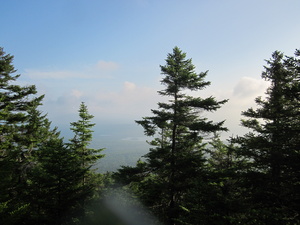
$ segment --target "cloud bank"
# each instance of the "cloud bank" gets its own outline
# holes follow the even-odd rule
[[[255,96],[262,94],[261,91],[266,89],[267,87],[267,83],[261,79],[259,80],[249,77],[244,77],[240,79],[240,80],[234,88],[233,92],[233,96],[240,98],[247,98]]]
[[[152,88],[148,87],[139,86],[132,82],[125,81],[120,89],[116,89],[109,91],[101,91],[103,90],[94,91],[75,89],[70,89],[62,95],[55,99],[46,99],[44,103],[45,111],[49,112],[49,116],[59,123],[63,123],[77,115],[78,108],[81,102],[85,102],[88,107],[90,113],[95,116],[95,120],[114,123],[132,123],[134,120],[139,119],[143,116],[150,115],[150,109],[155,108],[156,104],[160,100],[156,90]]]
[[[50,70],[29,69],[25,69],[25,71],[24,75],[30,78],[31,79],[48,79],[63,80],[75,78],[85,79],[106,78],[111,78],[116,71],[120,68],[120,66],[117,62],[99,60],[98,62],[92,65],[88,65],[82,68],[77,71],[67,70],[54,70],[56,71]]]
[[[39,76],[39,79],[45,79],[44,85],[48,87],[43,91],[46,95],[44,103],[43,110],[48,113],[49,117],[56,125],[67,124],[77,120],[78,109],[81,102],[85,102],[88,107],[90,113],[95,116],[94,121],[101,126],[101,123],[111,123],[115,124],[122,123],[134,123],[134,120],[138,120],[145,116],[151,116],[151,109],[156,109],[158,102],[165,101],[162,97],[158,95],[156,88],[143,85],[127,80],[115,79],[110,79],[110,83],[105,82],[106,78],[98,79],[86,76],[92,80],[86,79],[74,79],[77,78],[86,78],[85,73],[79,72],[59,72],[39,73],[31,73],[32,78]],[[241,112],[246,110],[251,107],[256,107],[254,99],[259,96],[263,96],[269,84],[261,79],[256,79],[252,77],[242,77],[239,81],[230,88],[225,87],[206,90],[193,93],[197,96],[203,97],[214,96],[218,100],[229,99],[228,103],[222,106],[218,111],[211,113],[205,113],[201,116],[207,117],[216,122],[226,120],[225,125],[230,131],[223,136],[228,137],[234,135],[245,133],[245,129],[240,126]],[[101,71],[106,74],[118,71],[120,67],[117,63],[103,61],[99,61],[88,69],[95,71]],[[45,80],[50,79],[64,79],[68,82],[61,82],[60,93],[56,93],[55,86],[50,86]],[[57,82],[52,83],[57,85]],[[125,79],[127,77],[121,76]]]
[[[226,90],[222,89],[217,92],[213,93],[213,96],[216,96],[217,100],[228,99],[230,100],[225,104],[216,112],[208,116],[215,121],[221,121],[225,120],[225,125],[230,131],[222,135],[227,138],[231,136],[240,135],[250,131],[240,125],[240,122],[242,118],[241,112],[246,110],[251,107],[256,108],[255,98],[259,96],[265,97],[266,88],[267,90],[269,83],[261,79],[257,79],[250,77],[243,77],[230,89]]]

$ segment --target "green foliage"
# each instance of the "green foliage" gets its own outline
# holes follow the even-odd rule
[[[35,109],[40,103],[44,96],[36,97],[33,96],[37,93],[34,85],[28,86],[22,86],[15,84],[20,75],[14,75],[16,71],[12,63],[14,57],[5,53],[1,47],[0,50],[0,134],[0,172],[1,182],[0,186],[1,190],[0,197],[0,205],[5,206],[0,213],[0,218],[5,218],[9,221],[19,221],[21,217],[25,213],[29,203],[22,201],[21,195],[23,194],[22,189],[26,183],[26,175],[28,170],[31,166],[33,161],[31,155],[32,148],[34,144],[34,140],[29,140],[27,139],[30,132],[35,132],[36,130],[29,131],[29,127],[32,122],[30,119],[30,111]]]
[[[155,137],[150,143],[151,147],[149,154],[145,155],[146,160],[142,171],[138,168],[124,168],[119,171],[119,175],[123,175],[129,172],[139,174],[132,177],[141,177],[137,190],[138,194],[149,207],[160,217],[162,221],[168,224],[173,224],[178,219],[178,215],[181,210],[188,211],[182,203],[184,202],[184,196],[193,184],[193,179],[197,176],[200,180],[205,160],[203,151],[206,145],[202,142],[204,136],[214,132],[226,130],[223,126],[223,122],[215,123],[199,116],[202,111],[215,111],[228,100],[217,101],[212,97],[207,98],[195,97],[187,95],[187,91],[196,91],[201,90],[211,83],[205,80],[207,72],[197,74],[191,59],[186,59],[186,54],[181,51],[178,47],[175,47],[172,54],[168,54],[165,66],[161,66],[161,71],[164,76],[161,83],[167,87],[163,90],[158,92],[161,95],[169,98],[168,102],[162,102],[158,103],[159,110],[152,110],[153,116],[149,117],[145,117],[141,120],[136,122],[143,126],[146,135]],[[126,174],[122,179],[126,179]]]
[[[90,115],[88,112],[87,106],[82,102],[79,109],[79,115],[80,119],[76,122],[72,122],[71,125],[71,129],[74,133],[74,137],[70,140],[70,144],[69,147],[73,149],[81,159],[82,164],[81,164],[83,168],[88,168],[92,165],[99,159],[105,156],[100,154],[99,153],[104,149],[93,149],[88,147],[90,144],[92,140],[92,129],[91,129],[95,124],[91,123],[90,121],[94,116]]]
[[[31,203],[31,215],[32,221],[28,221],[33,224],[64,224],[76,217],[80,206],[80,200],[86,198],[89,192],[88,187],[81,187],[81,178],[84,173],[86,173],[86,170],[80,167],[80,162],[81,163],[75,155],[73,151],[66,147],[61,139],[57,138],[54,138],[49,140],[49,141],[37,151],[38,163],[32,170],[30,176],[29,188],[33,191],[29,193],[28,197]]]
[[[22,130],[22,125],[28,121],[28,110],[32,107],[39,105],[44,96],[36,97],[29,97],[37,93],[35,85],[27,86],[21,86],[16,84],[12,84],[18,79],[20,75],[13,75],[16,71],[12,63],[14,57],[5,53],[1,47],[0,50],[0,90],[1,88],[0,97],[1,102],[0,107],[0,118],[1,124],[0,128],[1,138],[1,149],[14,148],[18,140],[23,133]]]
[[[299,184],[300,134],[300,113],[299,56],[299,51],[296,51],[296,57],[286,57],[281,53],[277,51],[273,53],[272,59],[266,61],[269,66],[265,66],[265,70],[262,74],[262,78],[270,82],[270,86],[266,93],[266,100],[259,97],[255,100],[258,106],[257,110],[252,108],[242,113],[247,119],[242,120],[242,125],[254,131],[242,137],[235,138],[235,142],[240,144],[239,154],[249,159],[248,168],[245,174],[247,182],[243,185],[247,188],[243,196],[249,196],[249,217],[255,218],[258,224],[263,224],[267,223],[276,224],[296,224],[300,222],[299,213],[299,203],[300,199],[299,192],[300,188]]]
[[[43,225],[92,224],[160,224],[148,211],[144,209],[138,199],[162,222],[169,225],[188,224],[300,224],[300,194],[299,168],[300,149],[300,50],[296,50],[295,57],[288,57],[277,51],[270,58],[261,77],[271,83],[266,92],[266,98],[256,97],[257,108],[251,108],[243,112],[242,125],[250,130],[246,135],[233,138],[229,144],[222,142],[217,134],[228,129],[223,127],[224,121],[216,123],[202,116],[202,112],[213,112],[220,108],[227,100],[217,101],[214,97],[202,98],[190,92],[202,90],[211,84],[205,78],[208,72],[196,73],[191,59],[186,59],[186,55],[176,46],[172,53],[168,54],[165,65],[160,67],[163,77],[161,82],[166,88],[158,92],[167,101],[158,103],[158,109],[151,110],[153,115],[136,122],[143,127],[146,135],[152,137],[150,150],[134,167],[124,166],[113,174],[98,174],[92,169],[96,162],[103,157],[102,150],[90,148],[94,124],[85,104],[81,103],[79,110],[79,120],[70,124],[75,136],[66,145],[56,129],[51,129],[51,123],[43,113],[37,110],[44,96],[34,97],[37,93],[35,86],[20,86],[15,83],[19,77],[12,64],[13,57],[0,50],[0,224],[39,224]]]
[[[97,175],[91,169],[95,162],[105,156],[99,153],[104,149],[98,149],[88,148],[92,140],[92,132],[93,132],[91,128],[95,125],[90,120],[94,117],[88,113],[87,106],[82,102],[79,109],[79,115],[80,119],[76,122],[71,122],[71,129],[74,133],[74,137],[70,141],[68,146],[74,153],[74,158],[75,156],[80,163],[80,167],[86,170],[82,177],[82,186],[88,185],[98,185],[95,181]]]
[[[51,123],[38,109],[44,96],[34,97],[37,92],[34,85],[24,87],[14,84],[20,75],[13,75],[15,70],[12,64],[13,57],[4,53],[2,48],[0,48],[0,144],[0,175],[1,179],[0,186],[0,224],[75,224],[75,221],[82,221],[84,204],[94,194],[96,189],[103,188],[104,181],[102,176],[94,173],[90,168],[94,162],[104,156],[96,153],[102,151],[87,148],[92,138],[90,128],[95,125],[88,122],[93,117],[88,114],[86,106],[82,104],[80,110],[80,120],[72,124],[75,135],[71,145],[66,146],[59,137],[59,132],[50,128]]]
[[[89,114],[88,111],[87,106],[82,102],[79,109],[79,121],[71,123],[71,129],[74,133],[74,138],[70,139],[70,143],[68,143],[68,147],[73,153],[73,155],[80,164],[76,166],[78,166],[83,170],[85,170],[81,177],[81,188],[89,190],[89,198],[82,198],[80,203],[81,205],[81,210],[80,212],[82,223],[85,223],[85,219],[87,215],[86,208],[87,203],[91,200],[97,189],[99,189],[99,177],[92,168],[95,162],[105,156],[99,153],[104,149],[98,149],[88,148],[92,140],[92,128],[95,124],[91,123],[91,119],[95,116]]]
[[[244,207],[240,188],[243,178],[237,172],[245,169],[246,160],[236,154],[236,147],[232,144],[226,144],[221,141],[217,134],[209,143],[207,151],[207,160],[205,169],[206,173],[203,181],[196,179],[195,178],[193,187],[187,193],[185,201],[185,205],[190,211],[181,214],[181,220],[185,221],[188,224],[236,224],[240,223],[240,219],[243,215],[244,211],[243,212]]]

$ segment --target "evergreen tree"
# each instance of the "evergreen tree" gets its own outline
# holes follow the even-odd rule
[[[79,155],[77,156],[81,158],[81,166],[84,168],[89,168],[99,159],[103,157],[105,156],[101,154],[98,154],[104,149],[97,149],[89,148],[89,146],[92,140],[92,134],[93,130],[91,129],[96,125],[93,123],[91,123],[91,120],[94,116],[88,113],[88,110],[86,105],[82,102],[79,109],[79,115],[80,119],[76,122],[72,122],[71,125],[71,129],[74,133],[74,137],[70,140],[70,148],[71,148]]]
[[[81,162],[79,166],[87,171],[82,175],[81,181],[82,179],[81,186],[90,190],[90,196],[95,192],[99,183],[99,176],[101,175],[95,173],[92,167],[100,158],[104,157],[104,155],[99,153],[104,149],[94,149],[89,147],[92,140],[92,132],[93,132],[92,128],[95,124],[90,122],[94,116],[88,113],[87,106],[82,102],[79,109],[79,115],[80,119],[76,122],[71,122],[71,129],[74,133],[74,137],[70,141],[68,147],[74,152],[74,156]],[[85,208],[88,198],[86,198],[81,201],[82,210],[81,214],[83,219],[85,218]]]
[[[186,54],[181,51],[178,47],[175,47],[172,54],[168,54],[165,66],[161,66],[161,70],[164,77],[161,82],[166,88],[158,93],[161,95],[168,98],[168,102],[162,102],[158,103],[159,110],[152,110],[153,116],[149,117],[145,117],[141,120],[136,122],[144,127],[146,135],[155,137],[150,143],[153,147],[147,155],[145,155],[146,163],[142,176],[145,176],[139,187],[140,196],[149,207],[161,218],[164,223],[172,225],[180,223],[179,219],[179,215],[184,209],[183,205],[185,194],[191,187],[193,180],[203,174],[203,167],[205,160],[203,138],[213,132],[227,130],[223,126],[223,122],[215,123],[199,115],[204,111],[215,111],[228,100],[217,101],[212,97],[207,98],[195,97],[188,95],[188,91],[196,91],[201,90],[211,84],[203,79],[207,76],[207,72],[197,74],[191,59],[186,59]],[[118,172],[122,173],[122,169]]]
[[[207,150],[207,158],[208,156],[206,167],[207,173],[206,180],[206,184],[204,184],[197,179],[194,179],[194,185],[188,192],[185,199],[185,205],[188,210],[182,217],[186,224],[201,224],[205,225],[218,224],[239,224],[243,215],[244,203],[240,188],[244,178],[238,175],[237,171],[244,170],[246,161],[241,157],[236,154],[235,146],[231,143],[225,144],[217,134],[209,143]]]
[[[4,53],[3,48],[0,48],[0,177],[3,178],[0,184],[1,193],[0,194],[0,219],[7,223],[7,221],[16,221],[21,215],[25,213],[29,205],[19,200],[20,195],[23,186],[26,182],[26,172],[28,167],[31,163],[31,146],[24,142],[28,133],[25,128],[29,123],[29,110],[30,110],[40,104],[43,96],[37,97],[33,96],[37,93],[35,85],[25,86],[21,86],[15,83],[20,75],[14,75],[16,71],[12,63],[13,59],[13,56]]]
[[[29,187],[31,191],[28,195],[30,202],[30,215],[23,220],[28,224],[42,224],[46,225],[55,224],[59,225],[66,224],[76,224],[81,207],[80,205],[82,200],[89,194],[89,190],[87,186],[82,186],[81,183],[83,174],[88,170],[81,167],[81,162],[72,150],[66,147],[62,140],[57,137],[52,137],[42,146],[37,150],[38,164],[30,171],[30,180]]]
[[[37,224],[37,220],[40,225],[47,219],[43,213],[40,213],[42,206],[38,205],[37,207],[37,202],[41,202],[45,201],[49,202],[48,196],[39,194],[43,191],[42,188],[46,185],[42,182],[46,182],[48,178],[54,184],[51,176],[45,172],[41,172],[45,162],[45,158],[51,161],[51,156],[45,157],[44,156],[49,153],[50,144],[53,144],[53,149],[58,148],[57,142],[59,141],[60,132],[57,131],[57,128],[51,129],[51,122],[47,119],[46,115],[44,115],[35,107],[29,108],[28,113],[28,123],[23,126],[23,132],[27,134],[20,140],[24,146],[28,146],[27,156],[31,159],[26,165],[26,182],[24,182],[21,195],[19,197],[19,201],[23,201],[29,204],[29,209],[22,219],[22,222],[28,224]],[[55,173],[56,169],[53,169],[52,173]],[[53,157],[59,158],[54,155]],[[41,173],[37,173],[38,170]],[[44,176],[44,178],[39,178]]]
[[[299,184],[300,134],[300,80],[299,51],[296,51],[296,57],[285,57],[281,52],[275,51],[272,55],[271,59],[267,61],[268,66],[265,66],[265,70],[262,74],[262,78],[270,82],[270,86],[267,91],[265,100],[260,97],[254,99],[259,107],[256,109],[251,108],[241,114],[248,118],[241,121],[242,125],[254,131],[252,131],[242,137],[235,138],[235,142],[240,144],[239,154],[249,159],[248,167],[244,174],[247,182],[245,185],[247,192],[243,193],[249,200],[248,216],[258,224],[300,224],[300,197],[299,192],[300,188]]]
[[[28,119],[27,123],[22,126],[22,133],[24,134],[21,140],[19,141],[25,146],[27,146],[27,154],[32,157],[36,156],[35,155],[35,150],[38,150],[38,148],[48,142],[51,138],[60,136],[60,132],[57,131],[57,127],[56,126],[53,130],[51,127],[51,122],[47,119],[47,114],[43,114],[40,110],[37,109],[38,105],[37,105],[28,109]]]
[[[0,128],[1,136],[1,150],[4,156],[12,149],[20,150],[21,149],[16,149],[16,145],[19,145],[19,139],[21,139],[23,134],[22,129],[24,125],[28,122],[28,110],[31,108],[41,104],[41,102],[44,96],[36,97],[29,97],[37,93],[35,85],[26,86],[22,87],[22,86],[15,84],[11,84],[14,82],[21,76],[19,75],[13,75],[16,71],[12,64],[13,56],[5,53],[1,47],[0,49],[0,90],[1,88],[0,97],[1,102],[0,107],[0,118],[1,124]]]

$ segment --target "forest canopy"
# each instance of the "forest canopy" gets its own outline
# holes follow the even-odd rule
[[[157,109],[149,109],[149,115],[134,121],[144,129],[144,134],[152,138],[149,144],[149,151],[133,166],[121,165],[117,172],[98,173],[94,164],[106,159],[102,152],[105,146],[94,148],[89,147],[93,140],[94,116],[89,113],[88,107],[83,101],[78,108],[78,120],[69,124],[73,137],[67,141],[61,136],[58,126],[53,128],[45,112],[40,111],[44,96],[39,94],[35,85],[21,86],[17,81],[19,77],[13,64],[13,56],[5,53],[0,47],[0,100],[0,224],[39,224],[43,225],[94,224],[164,224],[168,225],[191,224],[300,224],[300,178],[300,50],[296,50],[294,56],[287,56],[276,50],[266,62],[261,77],[269,83],[265,99],[259,96],[255,99],[256,107],[247,109],[241,113],[241,124],[249,131],[243,135],[239,134],[227,140],[221,140],[220,135],[228,130],[224,125],[226,114],[223,121],[212,121],[205,117],[205,112],[214,113],[231,99],[217,99],[213,96],[203,97],[200,92],[211,84],[207,79],[208,71],[198,73],[190,57],[178,47],[174,47],[172,52],[167,55],[165,65],[161,65],[161,84],[165,88],[157,92],[165,101],[157,102]]]

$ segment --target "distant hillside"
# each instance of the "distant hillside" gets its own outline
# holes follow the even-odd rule
[[[105,150],[101,153],[105,154],[105,157],[101,159],[95,166],[99,169],[99,172],[115,171],[123,165],[128,165],[132,166],[136,164],[137,160],[147,153],[149,150],[149,145],[146,143],[147,137],[143,135],[143,130],[138,125],[134,124],[121,124],[119,125],[111,125],[95,131],[93,137],[93,141],[91,147],[96,148],[105,148]]]
[[[139,158],[140,158],[148,152],[149,146],[145,141],[125,140],[113,140],[110,142],[106,141],[106,149],[102,152],[106,155],[105,156],[104,158],[100,159],[96,166],[99,170],[99,172],[114,171],[115,171],[123,165],[130,166],[134,166]]]
[[[144,136],[142,127],[138,125],[133,122],[130,124],[104,124],[100,122],[96,121],[96,124],[93,135],[93,140],[91,144],[91,148],[106,148],[102,153],[106,156],[100,160],[95,166],[99,172],[116,171],[122,165],[128,165],[132,166],[136,164],[137,160],[147,153],[150,146],[145,142],[151,138]],[[71,138],[73,134],[69,129],[69,125],[58,125],[65,142],[67,142]]]

